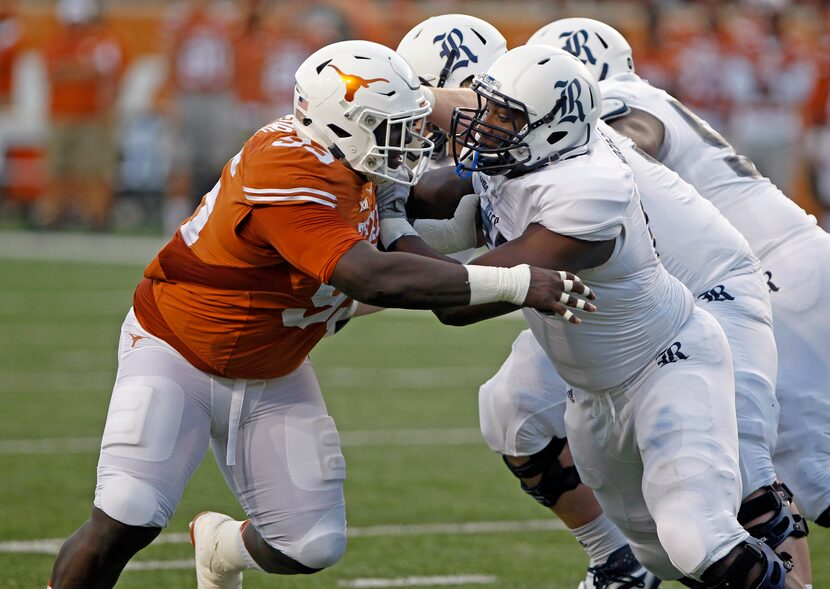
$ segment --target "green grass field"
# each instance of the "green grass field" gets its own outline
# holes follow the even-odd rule
[[[410,586],[436,576],[429,586],[486,587],[537,589],[575,588],[588,561],[574,540],[543,509],[523,494],[498,457],[488,450],[477,432],[477,388],[500,366],[522,324],[519,320],[500,320],[466,328],[443,327],[429,314],[396,312],[355,319],[336,337],[325,340],[312,355],[330,410],[341,432],[348,470],[346,491],[348,522],[353,533],[346,556],[336,567],[313,576],[276,578],[249,572],[245,587],[361,587]],[[57,542],[86,520],[94,491],[97,439],[102,432],[114,371],[118,330],[143,267],[139,265],[0,259],[0,571],[0,589],[45,587]],[[193,552],[184,537],[190,517],[207,508],[243,517],[209,454],[188,488],[172,523],[156,543],[141,553],[117,585],[126,589],[195,587],[195,577],[187,562]],[[813,526],[812,543],[816,586],[830,585],[830,534]],[[0,258],[10,253],[8,241],[0,244]]]

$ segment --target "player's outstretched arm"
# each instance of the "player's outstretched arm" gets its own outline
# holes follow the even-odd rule
[[[663,145],[665,128],[661,121],[655,117],[639,109],[631,108],[629,113],[607,122],[618,132],[631,138],[637,146],[653,158],[658,159]]]
[[[598,266],[606,262],[613,252],[615,240],[591,242],[561,235],[551,231],[538,224],[531,224],[519,238],[510,241],[493,249],[472,261],[470,265],[495,266],[513,266],[517,264],[529,264],[534,271],[561,269],[568,271],[565,281],[563,288],[570,288],[570,293],[583,293],[587,288],[575,275],[580,271]],[[495,310],[493,305],[434,309],[436,316],[444,323],[454,325],[464,325],[482,320],[482,315],[492,316]],[[581,322],[569,309],[564,308],[553,311],[574,323]],[[561,298],[570,307],[582,308],[582,302],[571,294],[569,298]],[[535,296],[529,292],[528,297]]]
[[[589,312],[595,309],[592,304],[574,295],[578,294],[593,299],[593,293],[571,274],[520,265],[513,267],[489,267],[479,266],[473,268],[432,258],[396,252],[380,252],[367,242],[358,242],[341,257],[335,268],[330,283],[341,291],[361,302],[377,306],[422,309],[430,309],[503,302],[519,306],[531,306],[542,311],[566,315],[567,306],[584,309]],[[480,317],[467,322],[471,323],[487,317]],[[574,322],[580,321],[574,315]]]

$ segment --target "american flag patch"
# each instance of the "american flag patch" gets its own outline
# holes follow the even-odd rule
[[[301,96],[298,96],[298,106],[302,108],[307,108],[308,104],[307,100]]]

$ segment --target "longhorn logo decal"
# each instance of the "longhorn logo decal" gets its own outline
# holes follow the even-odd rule
[[[346,90],[345,99],[348,103],[353,101],[356,93],[360,88],[368,88],[370,84],[378,82],[388,82],[390,81],[384,78],[365,79],[357,75],[347,74],[343,72],[335,65],[330,64],[327,66],[334,69],[339,75],[341,79],[346,85]]]

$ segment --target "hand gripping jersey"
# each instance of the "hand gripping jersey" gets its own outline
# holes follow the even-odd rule
[[[359,240],[378,241],[378,222],[373,185],[335,159],[326,149],[295,133],[290,116],[274,122],[257,132],[225,167],[220,180],[145,271],[145,279],[137,289],[134,302],[136,315],[146,330],[167,342],[199,369],[230,378],[265,379],[286,375],[299,366],[313,347],[348,309],[351,300],[327,284],[340,257]]]
[[[666,92],[652,86],[632,72],[614,76],[600,83],[603,99],[621,99],[630,107],[647,112],[661,121],[665,129],[662,152],[657,158],[691,184],[725,216],[748,241],[753,251],[761,260],[777,246],[798,237],[808,237],[816,232],[816,221],[788,198],[772,183],[758,173],[751,161],[735,152],[732,146],[706,123]]]
[[[615,249],[608,261],[600,266],[578,272],[580,277],[596,292],[599,310],[582,316],[583,322],[578,326],[569,325],[559,317],[524,309],[525,316],[534,334],[553,361],[560,375],[572,386],[594,392],[604,391],[622,384],[636,376],[666,347],[691,314],[694,304],[690,292],[660,264],[655,253],[631,168],[627,165],[614,144],[601,133],[597,133],[584,152],[519,177],[473,175],[474,186],[481,199],[483,221],[489,247],[520,237],[530,223],[537,223],[558,234],[589,241],[616,240]]]
[[[744,237],[719,213],[716,207],[706,200],[689,184],[683,181],[677,174],[636,147],[632,140],[618,133],[608,125],[600,121],[597,128],[617,145],[633,172],[650,229],[654,237],[656,250],[665,268],[679,279],[696,297],[731,275],[751,273],[761,268]]]

